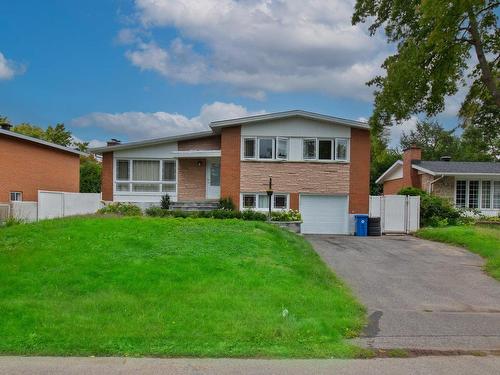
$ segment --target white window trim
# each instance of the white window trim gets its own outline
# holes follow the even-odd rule
[[[11,202],[22,202],[23,200],[23,193],[20,191],[12,191],[11,193],[10,191],[9,197]],[[13,201],[12,197],[13,193],[16,197],[18,194],[20,199],[14,199]]]
[[[475,209],[489,211],[496,211],[500,213],[500,208],[494,208],[494,185],[495,181],[500,181],[497,179],[479,178],[469,177],[467,178],[455,177],[454,190],[453,203],[456,208],[465,209],[470,209],[469,204],[469,185],[470,181],[479,181],[478,194],[478,208],[473,208]],[[465,203],[465,207],[461,207],[457,206],[457,181],[465,181],[466,185]],[[482,202],[482,185],[483,181],[490,181],[490,208],[483,207]]]
[[[263,160],[263,161],[267,160],[269,161],[276,160],[275,156],[276,156],[275,150],[276,148],[276,137],[257,137],[257,155],[256,155],[258,160]],[[260,141],[262,140],[271,140],[272,142],[272,153],[271,158],[261,158],[260,155]]]
[[[318,138],[303,138],[302,141],[302,157],[304,161],[318,160],[318,147],[319,141],[318,143]],[[315,141],[315,156],[310,158],[308,156],[306,159],[305,155],[305,151],[304,144],[307,141]]]
[[[289,138],[285,137],[276,137],[275,145],[276,144],[275,156],[277,160],[287,160],[289,159],[290,147],[290,142]],[[279,142],[284,140],[285,142],[286,140],[286,156],[285,158],[281,157],[278,156],[279,148]]]
[[[168,194],[172,197],[176,197],[178,194],[178,160],[171,158],[159,158],[117,157],[113,159],[113,195],[134,195],[139,196],[143,195],[152,196],[163,195]],[[141,181],[132,179],[133,160],[148,161],[159,161],[160,163],[159,175],[160,179],[159,181]],[[175,180],[162,180],[163,172],[163,161],[175,161],[176,173]],[[117,180],[116,176],[117,168],[117,161],[126,160],[129,162],[129,180]],[[160,187],[159,191],[151,192],[141,192],[133,191],[132,186],[133,183],[140,184],[158,184]],[[162,184],[175,184],[175,192],[166,192],[162,191]],[[118,191],[116,188],[117,184],[129,184],[129,191]]]
[[[243,161],[244,160],[254,160],[258,159],[258,152],[257,154],[258,146],[258,142],[257,137],[244,137],[243,136],[241,153]],[[254,156],[252,157],[246,157],[245,154],[245,141],[247,140],[253,140],[254,142]]]
[[[346,162],[350,160],[350,143],[348,138],[335,138],[334,145],[335,143],[334,150],[334,160],[340,162]],[[346,141],[346,158],[344,159],[338,159],[337,156],[338,141],[341,141],[339,140]]]
[[[267,195],[267,192],[260,192],[256,193],[252,192],[245,192],[240,194],[240,210],[251,210],[263,212],[268,212],[268,207],[264,208],[258,208],[258,195]],[[284,211],[290,209],[290,194],[288,193],[275,192],[271,197],[271,211]],[[286,196],[287,201],[286,208],[275,208],[274,201],[274,195],[281,195]],[[243,196],[252,195],[255,197],[255,208],[249,208],[242,206],[244,205],[243,200]]]

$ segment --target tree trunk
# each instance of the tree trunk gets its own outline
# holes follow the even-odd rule
[[[479,63],[481,71],[481,79],[492,96],[497,107],[500,107],[500,94],[496,80],[492,73],[484,52],[480,35],[479,34],[478,26],[476,17],[473,11],[469,11],[469,19],[471,39],[474,46],[475,50]]]

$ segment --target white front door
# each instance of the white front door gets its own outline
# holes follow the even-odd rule
[[[220,199],[220,158],[214,158],[212,159],[207,159],[206,164],[207,168],[206,173],[206,195],[207,199]]]
[[[334,196],[312,195],[300,195],[300,210],[303,222],[301,228],[301,232],[305,234],[348,234],[348,200],[347,196]]]

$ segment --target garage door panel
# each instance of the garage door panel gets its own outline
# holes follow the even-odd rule
[[[308,195],[300,195],[300,209],[303,221],[302,228],[302,232],[306,234],[348,234],[348,200],[346,196],[330,196]]]

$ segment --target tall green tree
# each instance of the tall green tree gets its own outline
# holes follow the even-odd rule
[[[11,129],[18,133],[37,138],[41,139],[67,147],[71,146],[73,141],[71,131],[66,129],[64,124],[60,123],[54,126],[48,126],[45,130],[38,126],[27,123],[22,123],[15,126]]]
[[[446,130],[436,121],[418,121],[415,130],[412,130],[408,133],[401,135],[400,144],[401,149],[405,149],[413,145],[419,146],[422,150],[422,158],[425,160],[438,160],[442,156],[449,156],[454,159],[463,160],[460,149],[460,139],[455,134],[456,129]]]
[[[376,87],[372,126],[380,128],[407,119],[413,114],[424,113],[429,116],[433,116],[442,111],[447,96],[456,94],[460,85],[465,84],[470,62],[474,60],[475,67],[470,74],[470,79],[483,88],[488,103],[500,109],[499,73],[500,35],[497,12],[500,1],[488,0],[406,0],[402,1],[386,0],[357,0],[352,20],[353,24],[371,22],[369,29],[372,36],[380,28],[384,29],[388,42],[396,45],[398,51],[383,62],[386,75],[375,77],[369,84]]]
[[[84,157],[82,156],[80,159],[80,192],[85,193],[99,193],[101,190],[101,180],[102,164],[98,161],[92,156]]]

